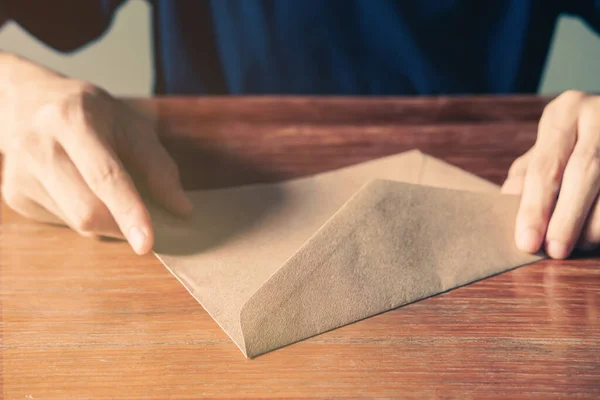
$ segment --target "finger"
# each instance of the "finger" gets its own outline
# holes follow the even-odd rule
[[[555,202],[562,179],[563,172],[570,152],[569,143],[561,143],[552,148],[544,149],[540,147],[540,153],[534,156],[523,182],[522,193],[516,224],[516,238],[518,247],[523,251],[534,253],[540,249]]]
[[[525,177],[515,231],[517,245],[521,250],[532,253],[538,251],[542,245],[543,241],[554,206],[568,159],[575,145],[578,99],[573,96],[561,96],[545,109],[538,128],[538,136]]]
[[[523,176],[517,176],[513,177],[509,177],[504,183],[500,191],[504,194],[517,195],[521,194],[523,189],[525,177]]]
[[[36,221],[58,225],[65,225],[64,218],[59,209],[47,193],[40,182],[32,175],[28,173],[23,173],[10,162],[5,159],[5,168],[3,172],[2,189],[2,195],[6,204],[18,213],[28,218]]]
[[[12,193],[3,188],[3,194],[4,202],[12,209],[19,214],[29,219],[40,222],[57,225],[66,225],[63,221],[48,209],[48,203],[46,207],[28,197],[16,193]]]
[[[594,107],[584,105],[581,109],[578,125],[578,140],[566,167],[562,186],[554,212],[549,223],[546,240],[546,251],[552,258],[566,258],[572,251],[581,233],[587,217],[600,189],[600,106],[596,114]]]
[[[527,168],[531,160],[531,158],[534,152],[535,147],[531,147],[526,153],[516,159],[511,166],[508,173],[508,178],[513,177],[521,176],[525,176]]]
[[[36,182],[35,187],[30,186],[32,207],[37,207],[39,210],[39,216],[35,219],[41,222],[63,226],[67,225],[65,216],[50,195],[46,191],[40,182]]]
[[[60,142],[80,173],[85,182],[92,191],[106,206],[136,253],[144,254],[151,250],[153,243],[153,232],[149,214],[129,175],[112,149],[102,138],[111,136],[106,130],[114,128],[100,121],[85,119],[95,117],[82,115],[80,119],[65,127],[59,138]]]
[[[192,210],[192,205],[181,185],[178,167],[159,140],[151,124],[136,115],[126,128],[128,132],[124,135],[128,142],[124,146],[124,152],[123,156],[126,164],[148,189],[153,198],[169,211],[181,215],[189,215]]]
[[[119,228],[110,212],[98,197],[91,191],[62,147],[57,143],[54,151],[53,162],[48,164],[43,170],[35,171],[48,195],[53,199],[68,225],[83,236],[105,236],[123,238]]]
[[[138,254],[145,254],[151,249],[153,240],[152,229],[149,215],[130,177],[120,162],[111,151],[100,142],[91,137],[94,133],[88,132],[85,139],[81,139],[82,144],[76,147],[89,149],[89,160],[78,153],[76,148],[67,152],[78,168],[84,180],[92,191],[106,206],[114,218],[120,230]]]
[[[591,209],[577,244],[577,248],[586,251],[591,250],[597,247],[600,243],[600,204],[597,197],[595,202]]]
[[[76,231],[78,230],[66,215],[73,209],[61,207],[55,202],[54,197],[60,197],[62,191],[57,191],[59,196],[53,196],[45,189],[52,180],[52,175],[47,176],[47,171],[53,167],[57,159],[66,157],[59,144],[50,136],[41,136],[31,132],[22,136],[19,149],[24,150],[17,154],[19,161],[18,165],[11,162],[6,163],[6,171],[5,182],[8,188],[16,188],[15,194],[23,194],[21,213],[32,219],[53,224],[70,227]],[[83,236],[90,237],[95,235],[89,232],[78,231]],[[71,180],[66,180],[67,185]]]
[[[566,167],[563,182],[556,206],[547,229],[546,240],[546,252],[550,257],[560,259],[568,257],[574,247],[581,232],[587,216],[599,190],[600,170],[599,160],[592,161],[593,156],[583,155],[577,155],[577,150]]]
[[[524,178],[526,174],[527,168],[529,164],[533,148],[532,148],[523,155],[515,160],[511,166],[509,170],[507,178],[503,184],[501,190],[502,193],[507,194],[511,194],[516,195],[521,194],[524,183]]]

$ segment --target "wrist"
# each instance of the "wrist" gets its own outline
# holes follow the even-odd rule
[[[5,146],[8,134],[11,130],[10,123],[14,105],[19,103],[19,96],[28,88],[32,88],[32,85],[43,87],[43,82],[50,80],[60,79],[61,75],[40,66],[26,59],[10,53],[0,51],[0,153],[4,153]]]
[[[20,88],[35,82],[58,78],[62,77],[58,73],[38,65],[31,61],[16,55],[9,53],[0,51],[0,95],[12,94]]]

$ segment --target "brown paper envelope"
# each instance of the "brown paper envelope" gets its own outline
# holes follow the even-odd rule
[[[241,322],[247,356],[251,357],[367,317],[401,306],[539,259],[537,256],[522,254],[513,244],[513,221],[518,205],[518,198],[492,193],[477,193],[380,180],[375,180],[365,186],[251,297],[241,309]]]
[[[460,192],[416,186],[396,186],[379,182],[361,188],[366,183],[378,179],[449,187],[480,192],[497,192],[497,186],[417,151],[412,151],[327,173],[277,184],[250,185],[236,188],[189,192],[196,208],[192,220],[184,223],[152,208],[156,237],[155,251],[158,257],[229,335],[246,356],[251,357],[429,295],[532,261],[531,256],[515,252],[512,239],[505,235],[501,241],[497,240],[498,232],[510,231],[515,209],[509,207],[497,222],[499,226],[490,225],[490,234],[480,231],[472,238],[486,240],[493,236],[495,240],[482,243],[468,243],[471,248],[481,250],[483,244],[492,246],[488,254],[505,253],[515,257],[508,266],[506,258],[490,260],[485,257],[474,257],[465,274],[458,277],[445,273],[442,266],[435,267],[446,286],[430,283],[427,269],[413,271],[414,276],[393,289],[397,294],[395,302],[383,297],[376,307],[362,294],[351,301],[342,295],[337,298],[315,296],[314,289],[338,294],[331,288],[360,287],[374,294],[382,291],[381,287],[363,285],[363,281],[353,281],[352,263],[340,264],[326,280],[307,282],[298,290],[299,276],[319,268],[314,262],[323,260],[323,251],[339,225],[349,229],[359,216],[374,211],[366,206],[383,187],[393,196],[401,197],[401,192],[411,193],[423,190],[444,198]],[[388,256],[397,259],[399,271],[407,272],[402,257],[406,250],[401,244],[425,248],[416,239],[400,242],[381,240],[373,232],[385,235],[386,225],[375,223],[363,230],[368,237],[360,236],[364,244],[372,244],[374,252],[350,253],[360,257],[355,264],[365,266],[380,263],[379,245],[393,243],[385,249]],[[389,211],[390,223],[402,224],[401,218],[429,221],[428,215],[438,215],[420,208],[407,211],[405,201],[398,204],[396,212]],[[458,221],[475,219],[482,194],[467,193],[465,197],[473,204],[444,214]],[[464,246],[467,234],[458,228],[450,238],[459,246]],[[494,194],[491,198],[498,203],[515,205],[516,199]],[[339,311],[339,307],[347,310],[331,320],[326,309]],[[273,301],[273,296],[290,304],[296,304],[295,309],[282,308],[281,301]],[[420,296],[413,294],[415,279],[418,283]],[[441,258],[442,250],[430,250]],[[485,267],[483,275],[473,272]],[[320,264],[324,271],[332,266]],[[278,310],[271,309],[276,303],[280,305]],[[445,231],[439,228],[435,235]],[[404,238],[412,237],[409,231]]]

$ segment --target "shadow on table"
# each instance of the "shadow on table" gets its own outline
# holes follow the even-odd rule
[[[241,235],[250,230],[284,202],[286,196],[279,187],[268,185],[258,191],[248,188],[225,189],[225,187],[255,182],[270,182],[280,180],[277,174],[256,165],[248,161],[219,149],[209,148],[195,140],[183,138],[170,142],[168,147],[180,166],[182,180],[186,189],[215,189],[188,193],[195,207],[192,217],[186,220],[172,216],[154,204],[150,206],[155,232],[155,252],[166,255],[192,255],[220,245],[225,242]]]

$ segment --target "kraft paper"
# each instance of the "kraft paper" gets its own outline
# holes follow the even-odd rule
[[[497,186],[418,151],[411,151],[310,177],[280,183],[251,185],[233,188],[188,192],[195,206],[193,218],[184,222],[156,208],[151,209],[156,238],[154,251],[160,260],[217,322],[247,357],[252,357],[371,316],[543,258],[520,252],[514,244],[513,233],[519,198],[500,194]]]

